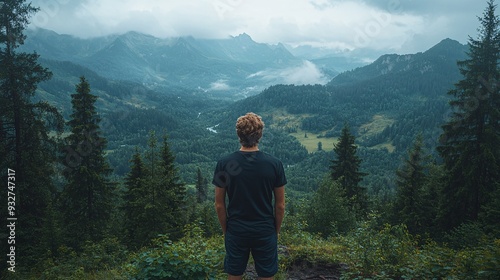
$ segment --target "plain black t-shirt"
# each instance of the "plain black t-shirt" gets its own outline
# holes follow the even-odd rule
[[[261,151],[251,152],[247,152],[237,151],[219,160],[216,166],[212,183],[217,187],[225,188],[228,196],[229,202],[227,206],[227,231],[234,235],[245,237],[257,237],[270,235],[276,232],[272,199],[273,201],[274,188],[283,186],[287,183],[282,162],[273,156]]]

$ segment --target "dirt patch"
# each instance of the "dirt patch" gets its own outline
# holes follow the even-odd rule
[[[312,264],[306,261],[300,261],[294,263],[290,265],[286,273],[286,280],[336,280],[340,279],[341,274],[341,270],[346,269],[340,264]],[[253,264],[249,264],[246,270],[244,279],[258,279],[258,277]]]
[[[338,264],[330,263],[312,263],[309,261],[300,259],[292,262],[288,267],[286,274],[286,280],[338,280],[341,276],[341,271],[344,271],[348,269],[347,265],[342,263]],[[253,262],[248,264],[243,280],[251,280],[258,279],[257,273],[256,273]],[[278,245],[278,254],[282,257],[291,257],[286,246]]]
[[[292,264],[287,271],[287,279],[292,280],[323,280],[340,279],[342,267],[338,264],[313,264],[303,261]]]

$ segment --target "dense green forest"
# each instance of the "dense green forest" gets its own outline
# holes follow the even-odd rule
[[[500,22],[494,1],[490,0],[479,20],[478,35],[470,37],[467,47],[447,38],[425,52],[409,55],[385,55],[369,65],[339,74],[326,85],[274,85],[253,96],[235,101],[211,96],[174,86],[160,91],[132,81],[108,80],[85,66],[43,58],[36,54],[19,51],[26,38],[25,28],[38,9],[21,0],[9,0],[0,5],[0,144],[1,176],[4,187],[0,194],[2,216],[5,224],[0,231],[2,259],[0,277],[4,279],[223,279],[222,262],[224,255],[223,239],[213,205],[212,174],[216,160],[239,147],[234,127],[236,118],[249,111],[261,114],[266,125],[260,148],[283,160],[288,181],[286,188],[287,210],[279,245],[281,269],[276,279],[305,278],[304,271],[346,279],[500,279],[500,93],[497,82],[500,77]]]

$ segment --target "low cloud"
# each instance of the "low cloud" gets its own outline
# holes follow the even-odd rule
[[[209,90],[212,91],[221,91],[230,90],[231,88],[227,83],[227,81],[225,80],[220,79],[215,82],[211,83],[210,86]]]
[[[269,69],[257,72],[248,76],[249,79],[254,78],[259,78],[265,81],[269,82],[287,84],[303,85],[304,84],[326,84],[329,80],[314,63],[306,60],[299,66],[282,69]]]

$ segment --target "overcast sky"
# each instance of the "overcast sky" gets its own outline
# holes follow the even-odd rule
[[[289,44],[293,46],[305,44],[330,48],[334,50],[350,50],[364,48],[385,53],[412,53],[426,50],[445,38],[451,38],[466,44],[469,35],[477,39],[477,29],[480,24],[476,16],[482,16],[486,6],[486,0],[75,0],[32,0],[33,5],[42,8],[32,19],[32,25],[53,30],[59,33],[74,35],[80,37],[93,37],[126,32],[132,30],[160,37],[193,36],[197,38],[224,38],[246,32],[254,41],[273,44],[280,42]]]

